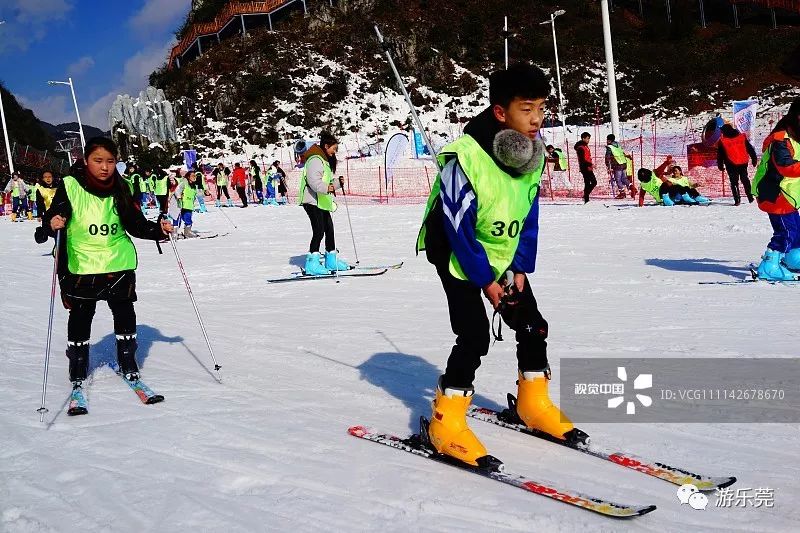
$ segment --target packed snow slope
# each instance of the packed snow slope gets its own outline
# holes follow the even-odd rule
[[[714,494],[705,512],[679,505],[674,485],[475,420],[470,423],[489,449],[513,471],[619,501],[659,506],[654,513],[629,521],[615,521],[347,435],[347,428],[358,423],[403,434],[415,429],[419,415],[428,415],[432,391],[453,342],[443,293],[431,265],[412,253],[422,206],[349,206],[360,259],[364,265],[406,260],[405,266],[382,277],[269,285],[264,280],[295,270],[308,245],[307,216],[297,206],[224,210],[239,228],[235,230],[217,210],[196,217],[195,229],[232,233],[215,239],[182,241],[177,244],[222,369],[219,384],[169,244],[159,256],[153,243],[138,241],[138,320],[143,379],[167,401],[145,407],[105,363],[115,357],[112,324],[106,305],[99,304],[92,335],[92,377],[88,385],[89,415],[67,418],[66,311],[57,304],[45,424],[38,417],[52,267],[50,247],[33,244],[34,223],[0,222],[3,274],[0,339],[0,531],[13,533],[49,531],[223,531],[227,533],[262,531],[798,531],[800,495],[796,424],[581,424],[596,442],[710,474],[738,476],[737,488],[769,487],[775,489],[775,508],[716,508]],[[543,205],[538,266],[531,280],[540,306],[550,325],[550,357],[556,379],[565,357],[795,357],[798,345],[797,306],[800,288],[764,284],[698,285],[699,281],[735,279],[762,253],[770,232],[766,217],[753,206],[618,208],[595,201],[587,205]],[[514,342],[494,344],[478,374],[476,388],[481,404],[498,406],[515,386]],[[344,208],[334,215],[342,256],[354,259]]]

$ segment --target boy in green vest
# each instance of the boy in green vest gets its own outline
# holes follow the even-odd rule
[[[545,110],[545,100],[550,91],[549,81],[539,68],[520,64],[490,75],[490,106],[469,122],[464,131],[465,135],[443,149],[437,158],[442,169],[434,184],[418,239],[417,250],[425,250],[428,259],[436,268],[447,299],[451,326],[457,337],[449,357],[445,373],[439,379],[428,433],[435,450],[471,465],[489,464],[492,458],[466,423],[466,413],[474,393],[473,381],[482,356],[487,354],[490,343],[490,324],[480,293],[516,332],[518,368],[518,395],[516,413],[525,424],[561,439],[572,439],[577,431],[550,400],[547,390],[550,373],[546,351],[547,323],[540,313],[526,275],[535,270],[538,236],[539,186],[544,166],[545,152],[539,133]]]

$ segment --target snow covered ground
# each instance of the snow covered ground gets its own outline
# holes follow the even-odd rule
[[[38,418],[52,260],[32,239],[34,224],[0,220],[1,302],[0,333],[0,531],[161,531],[600,531],[796,531],[800,520],[800,463],[797,458],[798,426],[777,424],[581,424],[595,441],[711,474],[738,476],[737,488],[773,487],[775,508],[715,508],[698,511],[679,505],[674,485],[475,420],[470,423],[493,454],[504,460],[510,470],[620,501],[659,506],[654,513],[629,521],[616,521],[349,436],[346,428],[359,423],[399,433],[412,431],[420,414],[428,416],[432,391],[452,344],[444,297],[431,266],[412,252],[422,206],[351,206],[359,256],[364,265],[406,260],[404,268],[376,278],[269,285],[264,280],[296,269],[310,236],[305,215],[298,207],[226,209],[239,228],[226,237],[177,243],[222,367],[222,383],[216,383],[201,332],[169,246],[160,257],[154,244],[139,241],[138,304],[140,354],[145,382],[167,397],[164,403],[147,407],[102,363],[115,357],[110,312],[100,304],[92,335],[93,376],[88,386],[89,416],[67,418],[66,312],[57,305],[46,420],[41,425]],[[550,358],[557,379],[562,357],[797,357],[797,287],[762,285],[698,285],[698,281],[740,278],[765,247],[770,229],[765,216],[752,206],[713,205],[706,208],[618,208],[595,201],[587,205],[543,205],[538,270],[532,279],[539,305],[550,324]],[[478,374],[476,388],[484,405],[499,405],[515,385],[514,344],[508,341],[494,345]],[[196,230],[229,231],[228,221],[214,211],[197,217]],[[334,215],[343,257],[353,258],[344,208]]]

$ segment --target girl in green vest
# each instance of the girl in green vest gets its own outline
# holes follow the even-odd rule
[[[433,186],[417,245],[418,250],[425,250],[429,261],[435,266],[447,300],[450,326],[457,337],[448,359],[445,372],[437,384],[428,434],[436,450],[471,465],[493,467],[495,461],[467,424],[466,416],[474,391],[475,374],[489,348],[491,327],[481,294],[516,333],[517,370],[512,374],[518,385],[517,401],[512,410],[525,425],[563,440],[578,441],[584,437],[550,400],[548,393],[550,373],[546,349],[548,325],[540,313],[526,274],[535,271],[538,238],[539,186],[545,162],[545,147],[539,135],[550,85],[544,73],[536,67],[519,64],[490,76],[490,106],[467,124],[463,136],[443,149],[438,156],[441,171]]]
[[[192,226],[193,222],[192,217],[195,200],[198,194],[197,183],[197,174],[190,170],[186,175],[186,179],[181,179],[174,193],[180,207],[180,213],[178,218],[173,221],[173,226],[180,227],[182,221],[184,226],[183,235],[184,238],[191,238],[198,237],[198,234],[192,231]]]
[[[336,169],[336,153],[338,149],[338,140],[330,133],[322,131],[319,144],[315,145],[303,154],[304,166],[300,181],[299,202],[303,207],[311,223],[312,236],[305,264],[304,270],[307,275],[324,275],[334,271],[343,271],[351,269],[348,264],[337,257],[333,222],[331,214],[335,209],[333,175]],[[323,264],[320,254],[320,246],[324,236],[326,250]],[[339,177],[340,187],[343,183],[343,178]]]
[[[682,167],[675,165],[671,169],[671,174],[668,179],[676,188],[680,195],[680,200],[686,204],[700,204],[705,205],[710,203],[709,199],[700,194],[695,185],[689,181],[688,177],[682,174]]]
[[[69,376],[74,388],[80,389],[82,381],[88,377],[89,345],[92,321],[98,300],[106,300],[113,316],[119,371],[128,380],[137,381],[139,370],[136,359],[136,317],[133,304],[137,300],[135,272],[138,264],[136,250],[129,236],[156,241],[166,239],[173,227],[169,221],[151,222],[143,216],[128,184],[115,168],[118,153],[116,144],[108,138],[96,137],[86,144],[83,162],[73,166],[71,175],[65,177],[57,189],[50,208],[42,220],[53,236],[61,230],[58,271],[63,306],[69,311],[66,354],[69,360]]]
[[[11,219],[13,223],[16,219],[23,207],[23,201],[27,196],[27,187],[23,180],[22,180],[20,172],[14,172],[11,179],[7,184],[4,190],[4,193],[11,193],[12,201],[12,208]]]

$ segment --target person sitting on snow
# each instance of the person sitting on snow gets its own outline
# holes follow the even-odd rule
[[[697,204],[707,205],[710,201],[709,199],[703,196],[697,191],[696,184],[689,181],[688,177],[683,175],[681,166],[674,165],[671,169],[671,175],[667,179],[675,185],[677,186],[680,193],[680,201],[688,205]]]

